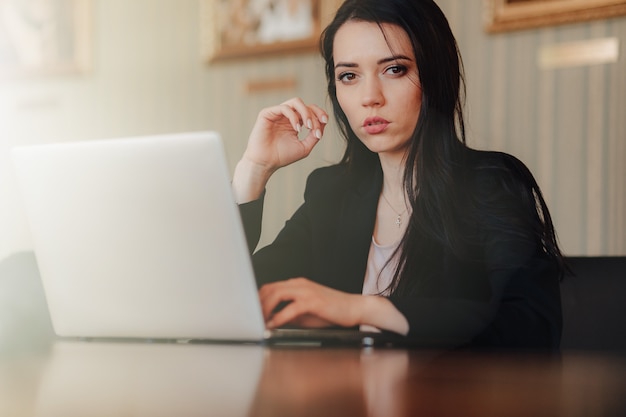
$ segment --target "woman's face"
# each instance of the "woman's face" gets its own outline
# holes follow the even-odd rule
[[[403,156],[418,120],[422,101],[422,92],[415,57],[411,43],[405,31],[397,25],[382,24],[382,29],[375,23],[360,21],[348,21],[337,31],[333,46],[337,100],[347,117],[352,130],[368,149],[379,154]]]

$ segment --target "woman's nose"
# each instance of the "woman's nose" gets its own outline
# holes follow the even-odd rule
[[[381,81],[376,78],[370,78],[363,83],[362,100],[362,105],[367,107],[372,106],[380,106],[384,104],[384,96],[382,88]]]

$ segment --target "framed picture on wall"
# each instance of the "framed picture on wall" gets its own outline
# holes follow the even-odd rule
[[[486,31],[491,32],[498,32],[569,23],[599,19],[603,19],[617,16],[626,15],[626,0],[484,0],[486,23]]]
[[[202,46],[203,54],[207,61],[212,62],[229,59],[317,50],[321,30],[336,9],[341,0],[201,0],[202,32]]]
[[[88,69],[90,61],[90,12],[91,0],[0,0],[0,80],[9,79],[75,73]]]

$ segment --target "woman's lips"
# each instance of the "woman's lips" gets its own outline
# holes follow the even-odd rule
[[[369,134],[378,134],[384,131],[388,127],[389,123],[388,121],[382,118],[378,117],[371,117],[373,118],[368,118],[364,121],[363,126],[364,130]]]

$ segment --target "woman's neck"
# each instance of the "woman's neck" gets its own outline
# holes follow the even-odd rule
[[[404,180],[404,158],[381,154],[379,156],[382,170],[383,172],[383,192],[387,199],[399,204],[405,201],[405,193],[403,184]]]

